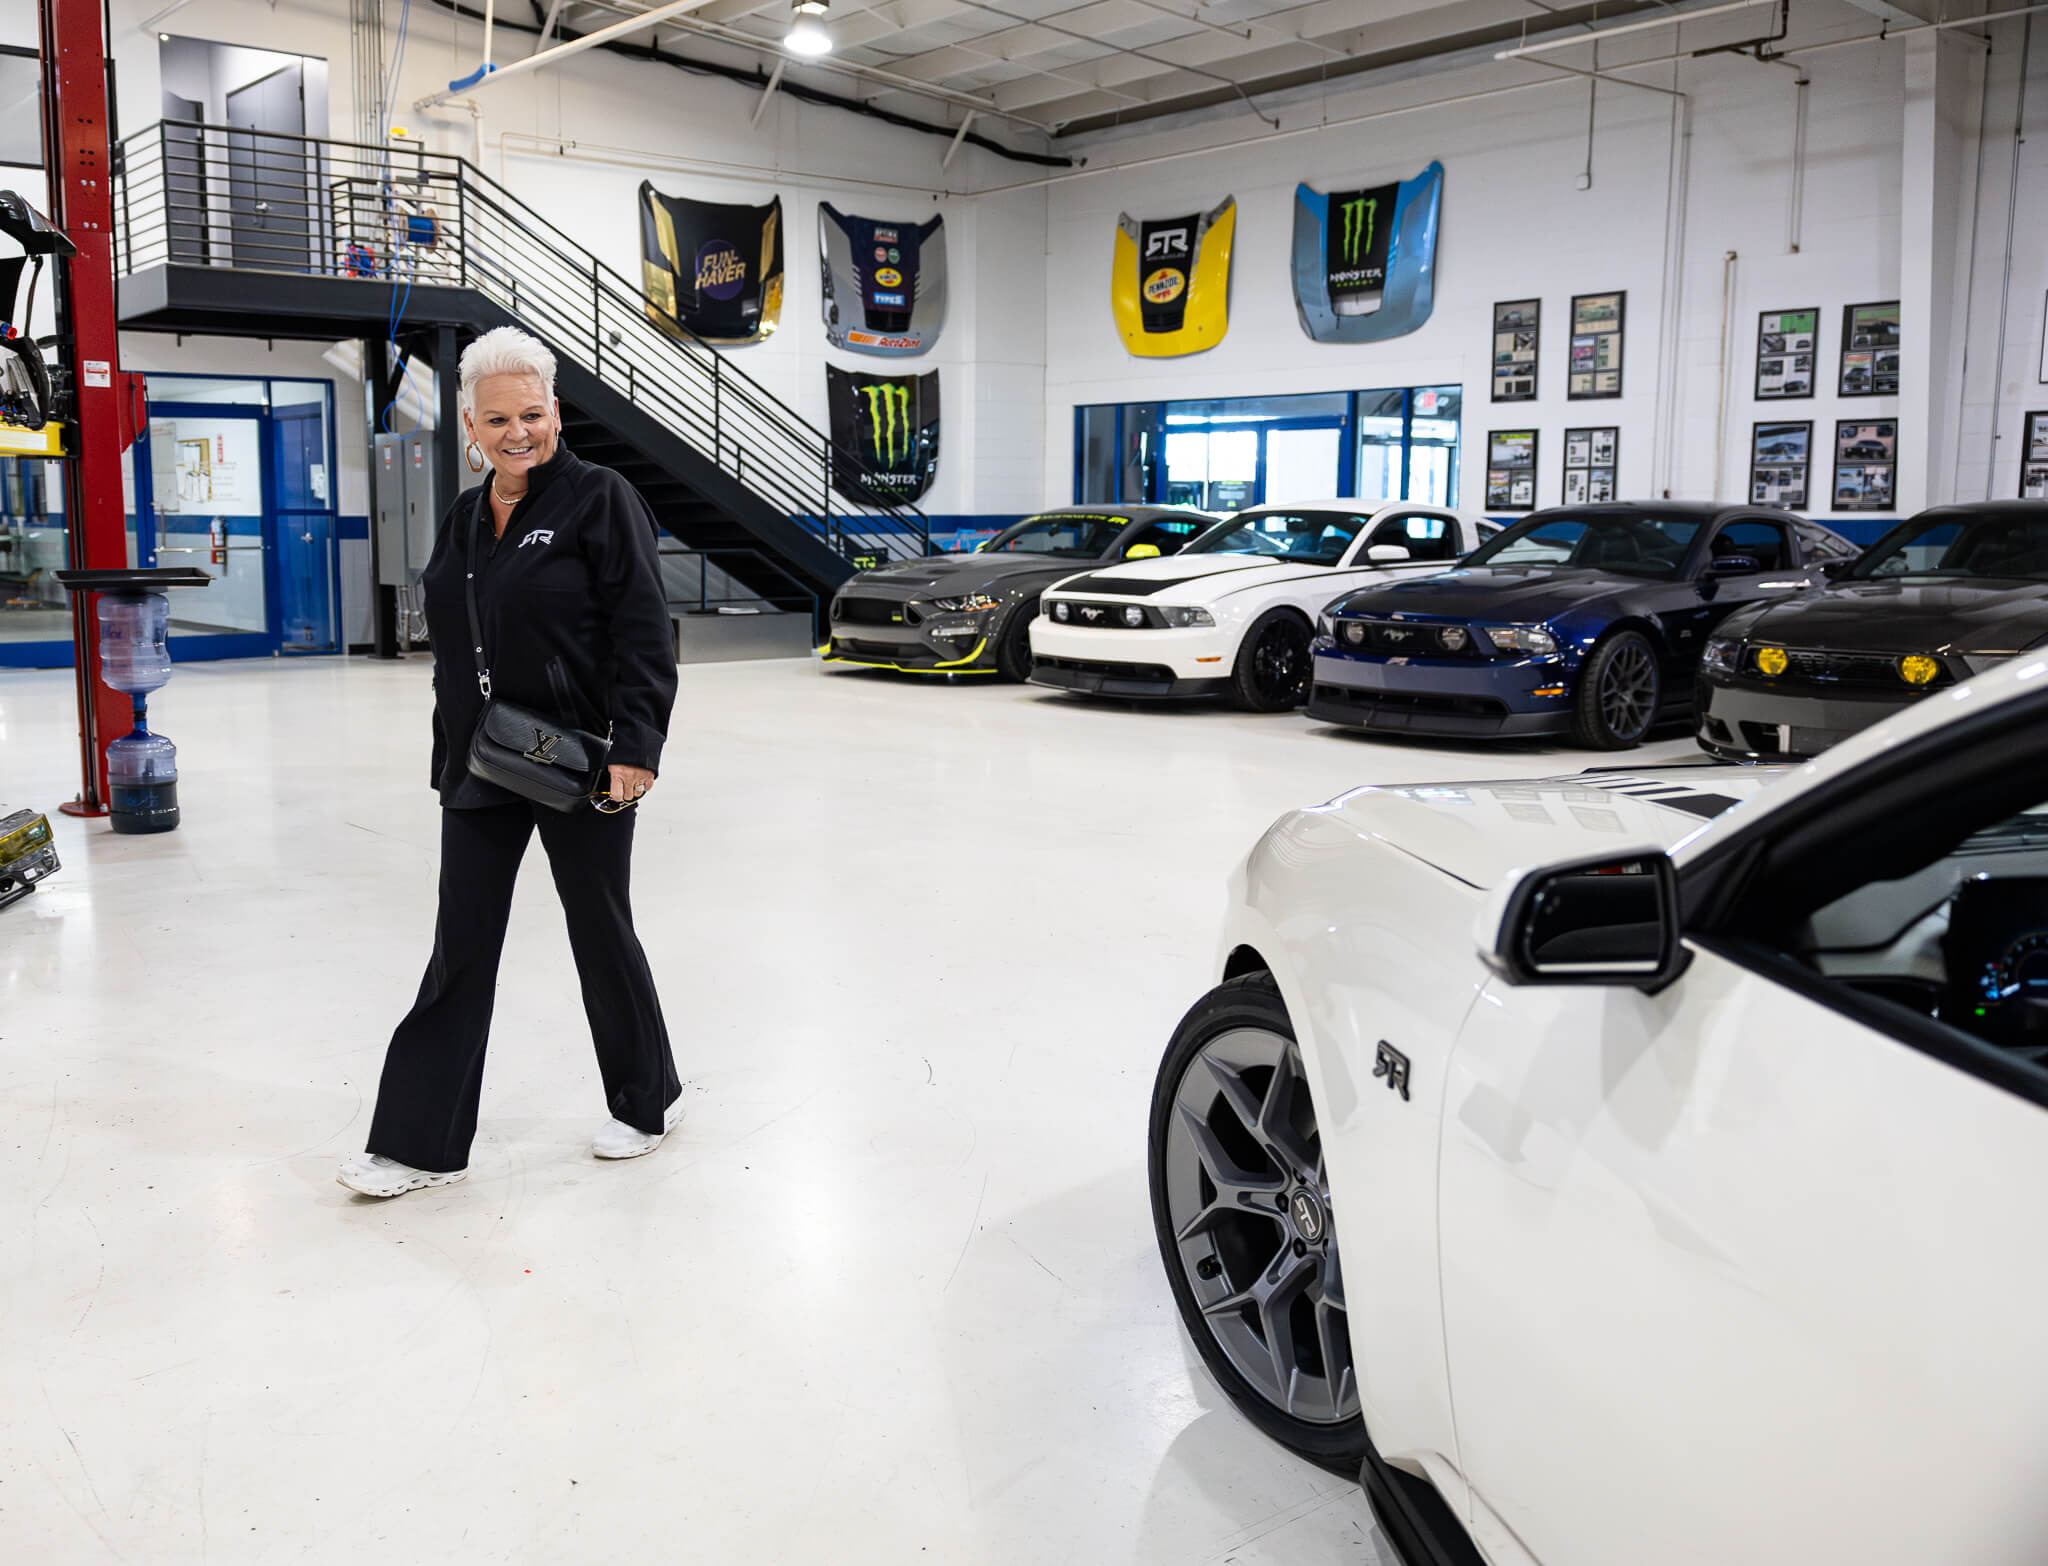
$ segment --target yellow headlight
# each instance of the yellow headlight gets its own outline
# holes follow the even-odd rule
[[[1925,686],[1937,678],[1941,670],[1939,663],[1934,659],[1925,655],[1910,655],[1900,659],[1899,670],[1902,678],[1908,683],[1915,686]]]
[[[1757,667],[1764,675],[1774,678],[1783,674],[1788,666],[1788,657],[1783,649],[1767,647],[1759,650],[1757,657]]]

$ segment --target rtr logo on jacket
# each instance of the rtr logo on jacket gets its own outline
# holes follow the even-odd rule
[[[534,529],[522,538],[518,547],[522,549],[530,544],[538,543],[542,545],[551,544],[554,536],[553,530],[545,529]]]

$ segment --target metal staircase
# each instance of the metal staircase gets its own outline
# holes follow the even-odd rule
[[[135,133],[115,146],[117,307],[123,327],[315,339],[395,337],[428,357],[494,326],[515,323],[547,341],[559,359],[557,388],[571,450],[622,472],[641,490],[663,527],[702,559],[767,600],[826,595],[858,566],[929,553],[929,526],[918,509],[849,498],[834,487],[834,472],[857,473],[858,462],[721,352],[665,316],[652,320],[641,291],[467,160],[407,144],[384,147],[229,127],[170,123]]]

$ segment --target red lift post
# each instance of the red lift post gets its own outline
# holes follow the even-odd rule
[[[68,458],[65,488],[71,568],[118,568],[128,565],[122,460],[135,435],[135,379],[119,371],[107,61],[100,0],[40,0],[43,146],[52,221],[77,245],[77,256],[56,268],[55,288],[58,353],[71,375],[74,411],[65,433]],[[132,727],[132,699],[101,680],[96,613],[98,594],[73,594],[75,668],[80,716],[82,790],[78,798],[59,807],[69,815],[102,816],[108,811],[107,745]]]

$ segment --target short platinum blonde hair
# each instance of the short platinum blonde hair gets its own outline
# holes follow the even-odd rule
[[[534,377],[542,384],[544,401],[553,401],[557,359],[541,341],[516,327],[502,326],[481,334],[461,354],[459,366],[459,394],[462,411],[474,415],[476,404],[476,386],[481,379],[493,375],[510,374]]]

